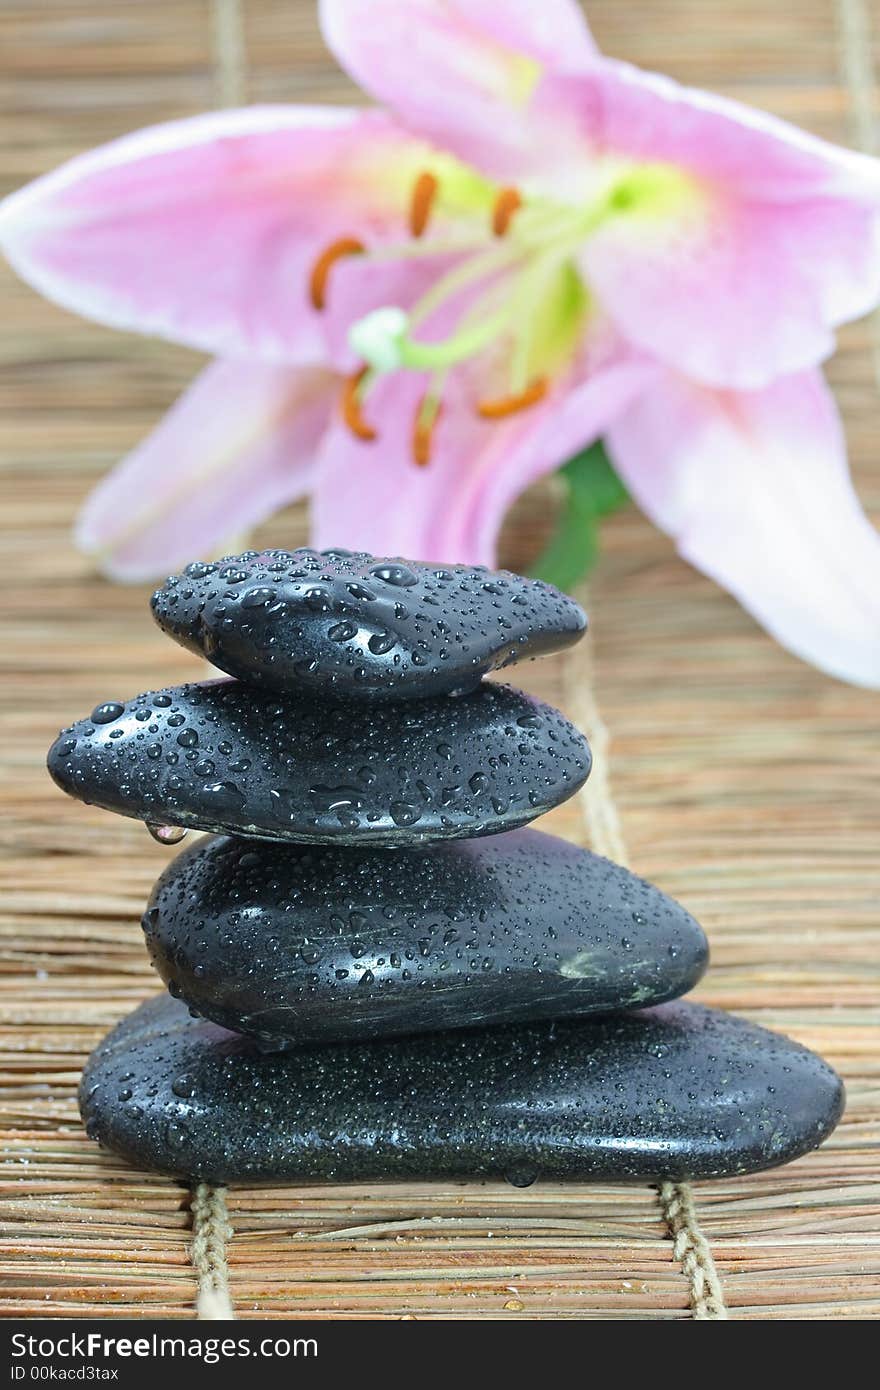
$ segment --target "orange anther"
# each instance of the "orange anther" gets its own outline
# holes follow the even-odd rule
[[[409,225],[412,236],[418,238],[422,236],[427,226],[439,186],[437,178],[432,173],[425,171],[418,176],[413,187],[410,204]]]
[[[546,395],[548,388],[548,380],[543,377],[533,382],[527,389],[518,394],[491,400],[477,402],[477,413],[483,418],[492,420],[500,419],[524,409],[538,402]]]
[[[492,213],[492,229],[495,236],[500,237],[505,235],[513,217],[521,205],[522,199],[517,189],[513,187],[505,187],[500,190],[495,200]]]
[[[367,367],[363,367],[345,380],[341,400],[341,411],[344,422],[358,439],[368,442],[377,439],[377,432],[362,416],[359,389],[362,381],[367,371]]]
[[[316,310],[321,311],[325,308],[327,283],[330,270],[339,259],[352,255],[363,254],[365,247],[361,241],[352,237],[343,237],[332,243],[320,254],[313,266],[309,281],[309,288],[311,303]]]
[[[412,459],[418,467],[426,467],[431,460],[434,432],[441,413],[441,408],[438,402],[433,402],[425,397],[416,413],[412,437]]]

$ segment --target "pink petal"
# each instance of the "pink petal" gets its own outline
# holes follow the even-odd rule
[[[521,493],[543,476],[598,439],[654,376],[656,370],[649,364],[634,359],[611,362],[544,402],[530,421],[528,413],[512,418],[506,428],[509,433],[504,442],[494,441],[466,472],[461,489],[446,509],[445,542],[449,549],[483,557],[478,563],[493,564],[498,536],[507,510]]]
[[[77,158],[8,198],[0,207],[0,245],[18,272],[51,299],[85,316],[121,328],[151,333],[225,356],[256,355],[271,362],[314,363],[327,360],[327,333],[333,316],[313,312],[308,291],[310,273],[319,253],[338,238],[354,235],[370,245],[388,235],[404,236],[412,182],[431,155],[424,145],[405,136],[384,113],[325,108],[253,107],[169,123],[138,132]],[[392,302],[401,292],[397,266],[365,265],[361,301]],[[334,278],[328,284],[328,306],[339,307]]]
[[[833,326],[866,311],[880,298],[880,248],[877,218],[863,208],[832,201],[783,205],[738,203],[712,193],[699,205],[665,221],[615,219],[586,243],[580,260],[587,277],[620,331],[635,344],[697,380],[749,390],[825,359],[834,349]]]
[[[239,361],[219,361],[208,366],[162,420],[153,432],[99,484],[85,505],[76,525],[77,545],[97,557],[103,570],[114,578],[129,581],[151,579],[174,570],[193,559],[206,558],[310,489],[315,457],[339,389],[335,377],[320,368],[294,370]]]
[[[498,533],[508,506],[530,484],[598,437],[656,370],[651,365],[619,359],[557,391],[538,405],[502,421],[487,422],[474,411],[475,383],[460,373],[450,380],[435,433],[432,461],[423,468],[413,464],[411,450],[412,422],[425,384],[417,377],[399,376],[381,381],[364,410],[380,436],[372,444],[355,440],[341,423],[328,433],[319,463],[312,504],[313,540],[320,549],[337,545],[442,562],[493,564]]]
[[[664,163],[681,168],[749,198],[785,202],[800,198],[839,197],[877,208],[880,191],[880,160],[834,145],[767,113],[712,93],[685,87],[668,78],[612,59],[604,59],[581,71],[549,75],[536,94],[535,108],[554,111],[561,122],[566,111],[592,152],[622,155],[635,161]]]
[[[530,97],[542,72],[565,67],[573,71],[596,60],[596,50],[579,6],[570,0],[401,0],[321,0],[321,22],[326,41],[338,59],[365,90],[398,113],[405,126],[493,174],[516,176],[519,151],[534,144],[528,109]]]
[[[810,371],[782,380],[756,393],[713,392],[666,373],[614,422],[607,437],[613,460],[636,500],[660,527],[673,536],[682,555],[729,590],[788,649],[833,675],[868,687],[880,687],[880,538],[865,516],[849,479],[842,428],[830,393],[819,372]]]
[[[631,342],[698,380],[750,390],[819,361],[833,349],[832,329],[840,322],[868,311],[880,298],[880,163],[813,138],[765,115],[608,60],[587,73],[549,80],[537,98],[544,122],[555,109],[561,132],[554,159],[589,170],[605,164],[609,178],[626,179],[630,161],[685,176],[670,182],[654,204],[634,205],[607,216],[585,241],[579,262],[607,312]]]
[[[401,373],[379,380],[363,407],[363,414],[379,435],[374,441],[357,440],[341,420],[335,420],[326,436],[319,459],[311,506],[311,540],[318,549],[342,547],[426,560],[471,560],[472,556],[446,554],[442,522],[453,500],[468,458],[487,445],[492,429],[461,402],[450,417],[450,393],[446,399],[443,436],[438,425],[436,437],[437,453],[443,447],[443,468],[435,461],[422,469],[413,464],[411,451],[412,423],[426,385],[422,377]],[[461,453],[444,447],[451,419],[457,444],[465,434],[467,443]]]

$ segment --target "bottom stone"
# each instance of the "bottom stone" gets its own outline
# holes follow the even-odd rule
[[[89,1059],[81,1086],[81,1108],[89,1136],[137,1164],[182,1177],[224,1182],[287,1182],[499,1177],[524,1186],[536,1178],[647,1181],[728,1176],[781,1164],[816,1146],[834,1127],[843,1109],[843,1083],[821,1059],[796,1043],[731,1016],[687,1002],[591,1021],[546,1022],[270,1054],[259,1054],[253,1043],[203,1020],[192,1020],[184,1005],[164,995],[141,1006],[111,1032]]]

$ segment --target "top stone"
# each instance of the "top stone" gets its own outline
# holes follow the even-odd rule
[[[361,552],[298,550],[250,551],[212,563],[193,563],[154,593],[151,607],[158,624],[179,642],[237,679],[287,691],[314,692],[344,700],[391,701],[461,693],[474,689],[486,673],[573,644],[586,628],[586,617],[579,605],[547,584],[503,571],[382,559]]]

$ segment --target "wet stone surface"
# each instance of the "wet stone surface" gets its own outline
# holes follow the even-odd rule
[[[101,1043],[86,1067],[79,1096],[88,1134],[136,1164],[178,1176],[223,1182],[346,1181],[504,1176],[521,1186],[537,1178],[617,1181],[722,1177],[781,1164],[819,1144],[838,1120],[844,1099],[841,1081],[821,1059],[786,1039],[720,1012],[683,1002],[597,1020],[536,1023],[266,1054],[245,1039],[189,1015],[184,1005],[165,995],[138,1008]]]
[[[276,840],[411,845],[430,840],[488,834],[522,825],[572,795],[589,775],[590,757],[586,741],[559,712],[513,689],[489,682],[466,696],[379,706],[339,706],[220,681],[182,686],[100,705],[91,716],[59,734],[48,755],[48,767],[59,787],[81,800],[163,827],[182,826]]]
[[[677,903],[621,867],[550,835],[525,829],[483,839],[395,852],[337,847],[290,847],[219,838],[197,844],[170,863],[155,888],[142,923],[153,962],[173,993],[217,1024],[254,1035],[267,1046],[335,1041],[643,1006],[681,995],[695,984],[707,962],[707,942],[698,924]]]
[[[575,602],[543,582],[508,573],[462,566],[440,566],[338,551],[251,551],[213,563],[193,563],[154,593],[151,608],[162,629],[191,650],[203,654],[221,670],[248,682],[290,691],[369,701],[412,699],[470,690],[487,672],[570,645],[586,628],[585,614]]]

